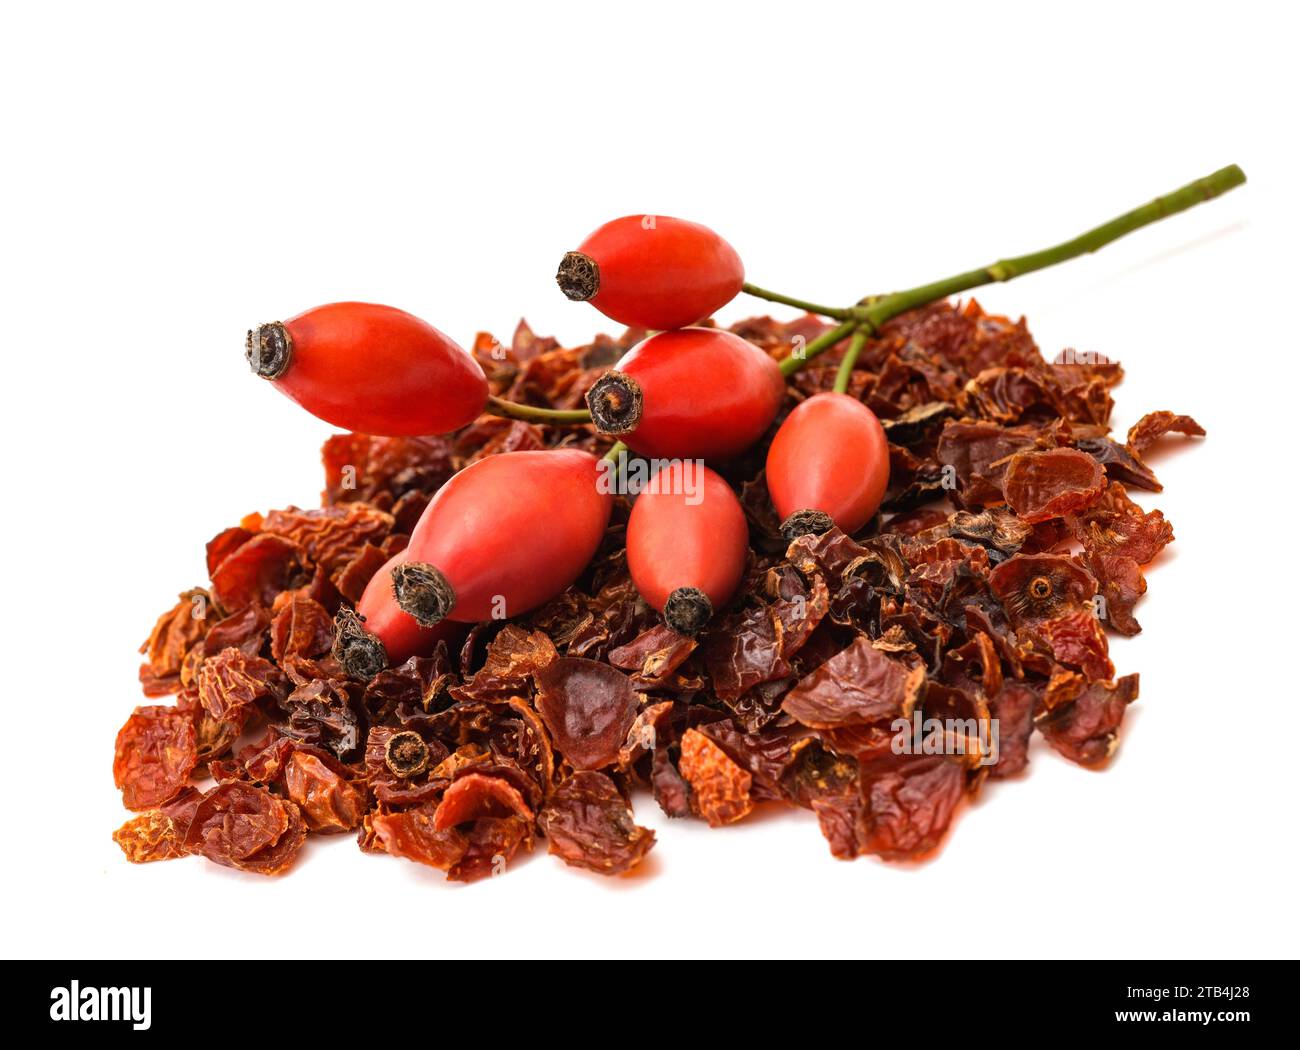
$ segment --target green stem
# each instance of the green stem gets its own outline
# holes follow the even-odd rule
[[[505,400],[491,395],[483,412],[488,414],[542,424],[562,425],[588,423],[591,419],[590,413],[585,409],[567,410],[546,409]]]
[[[788,357],[779,363],[782,373],[786,378],[799,369],[803,364],[834,346],[858,327],[859,322],[850,320],[824,333],[809,343],[801,351],[797,349]]]
[[[1231,165],[1117,217],[1064,243],[1030,254],[1004,259],[987,266],[884,297],[868,305],[854,308],[852,313],[869,334],[874,334],[888,320],[904,312],[982,285],[1005,281],[1095,251],[1135,230],[1214,198],[1244,183],[1247,177],[1237,165]],[[817,346],[810,344],[801,359],[787,369],[783,361],[783,371],[788,375],[834,344]]]
[[[600,490],[613,493],[617,491],[619,469],[622,465],[621,457],[629,451],[627,446],[621,441],[616,441],[603,457],[598,465],[598,485],[609,486]]]
[[[844,320],[852,317],[852,310],[848,308],[837,308],[814,303],[770,291],[749,283],[744,283],[741,290],[753,296],[770,301],[802,309],[809,313],[830,317],[840,320]]]
[[[858,358],[867,340],[867,332],[861,328],[855,331],[852,339],[839,367],[833,388],[833,392],[840,393],[846,393]]]

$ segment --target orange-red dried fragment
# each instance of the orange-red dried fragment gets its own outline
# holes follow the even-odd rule
[[[884,719],[910,716],[925,679],[925,669],[921,662],[893,656],[873,646],[867,637],[858,637],[852,644],[832,657],[800,682],[785,698],[781,709],[805,726],[823,729],[848,725],[864,725]]]
[[[1120,634],[1131,636],[1141,632],[1141,627],[1133,614],[1134,605],[1147,589],[1147,584],[1140,567],[1135,559],[1129,556],[1099,553],[1086,553],[1083,558],[1083,562],[1098,582],[1100,595],[1104,598],[1103,615],[1108,624]]]
[[[472,882],[484,878],[504,874],[510,862],[521,848],[530,851],[533,845],[532,823],[516,816],[480,818],[469,825],[465,837],[467,845],[464,853],[448,871],[447,878],[451,881]]]
[[[285,789],[290,799],[300,807],[309,830],[323,832],[352,830],[358,826],[366,811],[366,794],[317,756],[305,751],[294,751],[284,770]]]
[[[608,875],[621,874],[637,865],[655,844],[654,832],[636,825],[627,803],[611,779],[602,773],[588,771],[577,773],[560,785],[540,815],[539,822],[548,839],[548,850],[570,865]]]
[[[217,721],[229,721],[242,709],[250,707],[260,699],[284,694],[281,672],[271,662],[256,656],[248,656],[238,648],[228,648],[204,660],[200,668],[198,678],[198,696],[204,709]]]
[[[937,846],[948,829],[964,791],[966,773],[960,764],[944,756],[914,756],[889,754],[860,764],[858,790],[812,800],[812,805],[834,856],[844,860],[868,853],[886,860],[909,860],[925,855]]]
[[[186,851],[200,854],[221,865],[268,875],[279,874],[292,864],[306,836],[306,824],[297,806],[265,789],[239,781],[230,781],[218,785],[203,796],[196,806],[183,842]]]
[[[436,806],[427,803],[412,809],[394,813],[373,812],[369,819],[375,842],[382,846],[385,852],[446,871],[452,868],[465,854],[469,846],[468,839],[457,829],[438,830],[435,825]]]
[[[147,655],[147,662],[141,665],[139,675],[143,690],[147,696],[160,696],[174,693],[181,683],[181,671],[187,656],[203,638],[211,621],[208,615],[209,595],[204,589],[194,589],[180,595],[177,605],[159,617],[148,638],[140,647],[140,652]]]
[[[1106,484],[1105,470],[1097,460],[1083,452],[1070,448],[1058,448],[1046,451],[1017,453],[1009,462],[1004,481],[1004,491],[1008,503],[1019,516],[1030,523],[1036,523],[1077,511],[1092,504],[1101,494]]]
[[[342,596],[355,604],[361,597],[370,581],[383,565],[388,561],[389,555],[371,542],[367,542],[356,555],[333,575],[332,581]]]
[[[1172,526],[1158,509],[1147,513],[1129,498],[1123,484],[1111,482],[1099,500],[1093,505],[1067,517],[1066,521],[1072,533],[1088,552],[1130,556],[1140,565],[1148,564],[1174,537]]]
[[[311,658],[322,656],[329,652],[334,639],[333,619],[325,608],[318,602],[300,595],[294,595],[280,607],[271,624],[271,649],[273,658],[279,662],[286,656],[296,655]]]
[[[491,817],[503,817],[514,814],[531,823],[534,814],[519,790],[502,778],[471,772],[459,778],[447,788],[435,814],[434,826],[436,830],[443,831],[469,821]]]
[[[1190,436],[1204,436],[1206,432],[1191,416],[1179,415],[1166,410],[1162,410],[1145,414],[1139,421],[1130,428],[1127,437],[1127,444],[1131,451],[1140,457],[1147,449],[1167,433],[1175,432]]]
[[[166,706],[138,707],[117,735],[113,769],[115,785],[123,792],[123,803],[128,809],[141,810],[157,807],[179,794],[187,784],[198,759],[194,719],[188,713]]]
[[[1034,632],[1045,641],[1056,661],[1068,667],[1077,668],[1090,680],[1109,679],[1115,670],[1108,656],[1108,643],[1099,622],[1091,609],[1079,609],[1035,626]]]
[[[145,863],[187,856],[187,852],[180,843],[176,824],[171,817],[159,810],[154,810],[130,819],[113,833],[113,837],[130,863]]]
[[[1068,758],[1084,766],[1095,767],[1105,764],[1114,754],[1118,746],[1118,731],[1128,705],[1137,698],[1139,691],[1139,675],[1132,673],[1113,682],[1094,682],[1069,703],[1062,704],[1040,717],[1037,726],[1052,747]]]
[[[391,514],[364,503],[356,502],[306,510],[291,508],[272,512],[266,516],[263,525],[263,533],[281,537],[293,544],[301,553],[305,568],[310,570],[319,566],[328,574],[342,569],[362,551],[367,543],[380,544],[392,529],[394,522]]]
[[[537,708],[557,748],[576,769],[597,769],[614,763],[636,716],[639,697],[626,675],[610,665],[589,659],[568,657],[553,661],[535,672],[538,685]]]
[[[752,775],[737,764],[719,747],[696,729],[688,729],[681,742],[680,773],[690,786],[692,808],[712,826],[717,827],[740,820],[752,810],[754,804],[751,797]]]
[[[281,874],[289,869],[296,860],[307,834],[306,822],[297,806],[292,801],[280,800],[286,815],[287,828],[273,845],[232,865],[243,870],[269,876]]]
[[[257,533],[224,558],[211,576],[211,595],[222,611],[233,612],[253,604],[270,607],[276,596],[288,586],[293,572],[298,565],[299,553],[295,545],[284,537]]]
[[[1096,594],[1097,583],[1089,573],[1068,556],[1049,554],[1015,555],[999,565],[989,574],[989,587],[1000,601],[1012,626],[1018,629],[1038,625],[1068,612],[1077,611]]]

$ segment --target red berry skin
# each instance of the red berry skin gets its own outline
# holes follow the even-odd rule
[[[739,294],[744,280],[743,264],[731,245],[707,227],[672,217],[633,215],[610,221],[591,234],[578,249],[597,264],[600,285],[590,302],[610,318],[628,326],[657,330],[677,329],[708,317]]]
[[[416,526],[405,553],[408,561],[429,564],[441,571],[456,595],[449,619],[468,623],[517,616],[541,605],[569,586],[586,568],[603,539],[613,503],[598,459],[587,452],[573,449],[555,450],[510,452],[490,456],[461,470],[437,492]]]
[[[748,546],[748,529],[743,509],[731,488],[716,473],[699,463],[677,461],[662,469],[635,500],[627,528],[627,562],[633,582],[646,602],[662,613],[670,595],[679,588],[696,588],[706,594],[715,612],[733,597],[745,569]]]
[[[392,570],[407,559],[404,550],[391,558],[371,579],[356,606],[356,611],[364,620],[364,628],[377,637],[384,645],[390,667],[397,667],[413,656],[429,656],[439,640],[446,640],[453,653],[463,639],[466,629],[464,625],[447,619],[430,628],[423,627],[411,616],[399,607],[393,594]]]
[[[310,309],[283,323],[292,343],[285,373],[272,381],[277,388],[312,414],[336,426],[361,433],[382,436],[411,436],[444,434],[472,422],[484,409],[489,392],[485,374],[471,356],[450,338],[417,317],[391,306],[344,301]]]
[[[884,430],[874,413],[858,400],[846,394],[829,392],[812,396],[796,407],[781,425],[769,449],[766,465],[766,480],[773,504],[782,521],[800,510],[819,510],[829,515],[840,530],[850,535],[865,525],[879,507],[888,486],[890,471],[889,447]]]
[[[776,360],[737,335],[718,329],[688,328],[654,335],[631,349],[613,368],[637,381],[643,400],[640,423],[622,439],[631,448],[645,456],[722,461],[737,456],[757,441],[771,425],[785,396],[785,382]]]

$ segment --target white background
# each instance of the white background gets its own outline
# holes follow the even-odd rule
[[[1281,5],[914,5],[658,3],[644,8],[570,1],[562,5],[10,4],[0,27],[5,496],[0,834],[4,955],[635,955],[1275,956],[1296,954],[1295,393],[1295,32]],[[833,861],[809,814],[759,816],[724,831],[667,822],[647,797],[636,811],[661,837],[642,873],[619,881],[581,874],[541,852],[504,877],[464,888],[412,863],[361,855],[350,838],[313,842],[291,875],[271,881],[191,860],[133,868],[108,836],[126,816],[109,774],[113,736],[138,698],[135,648],[178,591],[203,581],[203,543],[246,512],[318,499],[318,447],[330,430],[248,375],[241,344],[247,326],[343,297],[399,304],[467,343],[483,327],[506,339],[522,314],[542,333],[582,342],[606,324],[592,309],[565,301],[552,282],[557,259],[604,219],[627,213],[673,214],[709,223],[735,244],[756,284],[841,303],[1047,245],[1233,161],[1246,168],[1249,186],[1080,261],[978,294],[986,307],[1025,315],[1047,355],[1069,345],[1123,361],[1116,428],[1157,407],[1194,414],[1210,431],[1206,442],[1158,458],[1165,494],[1139,497],[1171,517],[1178,542],[1150,573],[1139,638],[1113,645],[1120,672],[1141,670],[1143,690],[1112,768],[1093,774],[1039,750],[1024,780],[993,786],[961,817],[940,856],[921,867]],[[722,319],[764,311],[761,303],[737,300]]]

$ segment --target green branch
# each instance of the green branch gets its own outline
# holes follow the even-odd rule
[[[859,327],[859,321],[850,320],[824,333],[801,349],[797,346],[790,356],[780,362],[780,367],[784,376],[788,377],[800,368],[804,363],[831,348]]]
[[[848,389],[857,360],[866,342],[868,334],[864,329],[858,328],[854,333],[852,339],[839,367],[833,388],[835,393],[846,393]]]
[[[505,400],[491,395],[483,412],[487,414],[542,424],[560,425],[588,423],[592,420],[590,414],[586,409],[568,410],[547,409]]]
[[[907,311],[983,285],[1006,281],[1097,250],[1138,229],[1212,199],[1244,183],[1247,177],[1237,165],[1230,165],[1208,176],[1123,214],[1068,241],[1037,252],[1001,260],[990,265],[880,298],[869,305],[852,308],[850,313],[869,334],[874,334],[888,320]],[[800,359],[789,367],[792,357],[781,364],[787,376],[837,342],[837,338],[826,345],[810,344]]]
[[[742,291],[755,297],[769,301],[791,306],[802,309],[809,313],[830,317],[840,320],[845,320],[850,318],[852,314],[852,308],[843,308],[831,307],[806,301],[761,288],[746,282],[742,287]]]

